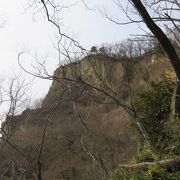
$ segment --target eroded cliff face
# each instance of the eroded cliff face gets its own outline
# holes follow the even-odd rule
[[[20,176],[23,168],[23,175],[25,179],[36,179],[38,172],[37,160],[41,161],[43,179],[64,180],[89,180],[106,179],[106,175],[120,163],[126,162],[136,151],[140,144],[140,135],[133,120],[130,116],[118,102],[129,103],[130,97],[129,85],[131,85],[133,99],[142,89],[147,87],[147,79],[152,80],[159,80],[165,73],[170,76],[174,76],[173,72],[168,60],[164,56],[149,54],[139,59],[136,63],[119,60],[115,60],[109,57],[99,56],[89,56],[78,62],[59,67],[54,74],[54,80],[41,108],[33,110],[27,110],[18,117],[18,122],[13,131],[12,136],[7,140],[20,150],[19,152],[6,143],[3,151],[0,155],[0,173],[4,173],[6,168],[10,166],[13,161],[17,170],[16,177]],[[42,144],[43,134],[44,136],[44,142],[40,158],[39,157],[40,148]],[[10,168],[5,175],[10,176],[13,172]]]
[[[109,57],[108,57],[92,55],[87,57],[86,57],[82,60],[77,62],[71,63],[67,65],[63,66],[61,66],[55,71],[54,76],[55,81],[53,81],[52,85],[46,99],[44,100],[43,105],[48,104],[52,96],[53,102],[55,98],[53,100],[53,95],[58,93],[60,89],[63,90],[62,85],[63,87],[63,82],[71,84],[80,84],[88,87],[89,89],[95,87],[95,88],[105,90],[109,92],[121,86],[123,86],[119,84],[124,80],[125,72],[121,61],[114,60]],[[82,80],[85,83],[81,83]]]

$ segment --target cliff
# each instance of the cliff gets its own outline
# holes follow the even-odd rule
[[[140,144],[141,137],[135,123],[129,114],[119,102],[130,106],[130,100],[136,96],[142,89],[148,86],[147,81],[154,80],[159,80],[164,74],[174,77],[171,65],[168,60],[161,54],[147,54],[134,61],[120,60],[100,55],[93,55],[86,57],[79,61],[60,67],[55,71],[52,85],[40,108],[32,110],[28,109],[19,116],[13,118],[8,138],[9,143],[3,144],[3,150],[0,156],[0,167],[1,171],[6,177],[11,176],[14,171],[16,172],[14,176],[17,177],[21,176],[25,179],[36,179],[38,172],[38,164],[40,161],[41,167],[41,171],[43,179],[64,180],[72,179],[73,180],[90,180],[105,179],[107,174],[121,163],[128,161],[136,151]],[[9,122],[7,119],[3,126],[8,129]],[[12,166],[13,161],[13,168],[6,168]]]

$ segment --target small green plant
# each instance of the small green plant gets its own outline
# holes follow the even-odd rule
[[[135,170],[132,170],[134,171],[127,169],[129,168],[120,168],[116,170],[115,171],[111,176],[109,179],[110,180],[146,180],[144,176],[144,172],[139,171]]]
[[[170,153],[168,154],[173,155],[180,155],[180,127],[179,120],[177,119],[174,120],[176,121],[170,122],[168,123],[166,129],[166,134],[168,134],[171,139],[170,138],[170,142],[167,147],[168,148]]]
[[[157,180],[155,179],[164,180],[179,180],[180,174],[180,172],[178,171],[174,172],[170,172],[157,165],[152,165],[154,166],[149,166],[149,167],[145,174],[144,173],[144,177],[148,180]]]
[[[147,177],[145,178],[149,180],[154,179],[162,179],[163,178],[164,179],[166,175],[166,174],[165,170],[159,167],[160,166],[153,165],[155,166],[150,166],[144,176]]]
[[[180,175],[180,171],[174,171],[170,172],[157,165],[152,165],[154,166],[149,166],[147,170],[146,171],[141,169],[131,170],[127,168],[119,168],[116,170],[114,172],[109,179],[110,180],[179,180]]]
[[[151,149],[147,148],[145,149],[144,149],[136,154],[134,155],[133,159],[136,163],[145,162],[153,162],[156,158]]]

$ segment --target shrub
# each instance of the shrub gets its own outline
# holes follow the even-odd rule
[[[153,162],[154,161],[156,157],[155,156],[150,148],[144,148],[144,149],[136,154],[135,155],[133,158],[136,163],[145,162]]]
[[[166,131],[166,135],[167,133],[171,139],[169,140],[171,140],[167,147],[168,150],[170,155],[180,155],[180,123],[179,125],[180,119],[175,119],[177,120],[173,122],[169,122],[167,125]]]
[[[179,180],[180,175],[180,171],[169,172],[166,170],[157,165],[152,165],[154,166],[149,166],[149,167],[146,171],[142,170],[131,170],[127,168],[120,168],[115,171],[109,179],[110,180]]]
[[[147,171],[144,175],[144,177],[148,180],[157,180],[155,179],[164,180],[178,180],[180,176],[180,172],[179,171],[173,172],[169,172],[166,170],[157,165],[153,165],[155,166],[150,166]]]
[[[133,171],[126,168],[120,168],[116,170],[109,179],[110,180],[146,180],[143,174],[145,172],[135,171],[135,170]]]
[[[157,82],[154,81],[150,82],[150,85],[148,89],[139,94],[136,100],[136,106],[141,118],[140,119],[141,122],[145,128],[149,135],[151,144],[156,148],[159,149],[163,142],[165,146],[166,141],[169,137],[164,128],[169,116],[171,103],[171,95],[173,92],[174,82],[172,79],[164,78],[161,81]],[[160,139],[157,141],[158,137]]]

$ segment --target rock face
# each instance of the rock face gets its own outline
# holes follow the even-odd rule
[[[86,82],[86,86],[90,85],[93,87],[99,88],[104,90],[111,91],[120,87],[120,82],[122,82],[124,78],[125,72],[121,61],[114,60],[108,57],[91,55],[91,56],[86,57],[82,60],[77,62],[71,63],[67,65],[63,66],[61,66],[55,71],[54,76],[55,81],[53,81],[52,85],[46,99],[44,100],[43,105],[47,103],[48,105],[51,98],[51,96],[54,102],[54,100],[52,96],[58,93],[60,88],[62,91],[62,80],[66,79],[66,83],[73,84],[79,84],[81,81]],[[58,82],[61,81],[61,83]]]
[[[129,83],[132,90],[131,94],[134,96],[147,85],[144,79],[158,79],[165,73],[171,72],[172,69],[167,60],[161,56],[150,55],[142,57],[137,63],[120,60],[116,60],[109,57],[93,55],[87,57],[80,61],[59,67],[54,74],[54,79],[50,89],[40,108],[32,110],[26,110],[18,117],[13,117],[13,124],[10,135],[7,139],[8,143],[2,144],[3,149],[0,155],[0,173],[7,177],[14,175],[15,179],[21,176],[25,179],[37,179],[38,173],[38,162],[41,166],[41,173],[44,180],[96,180],[106,179],[107,174],[121,163],[127,161],[136,151],[138,147],[140,135],[135,124],[129,114],[117,102],[119,101],[128,104],[130,99],[129,92]],[[3,127],[8,128],[9,123],[6,121]]]

